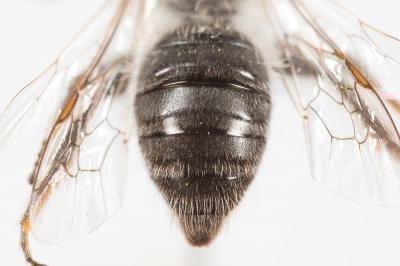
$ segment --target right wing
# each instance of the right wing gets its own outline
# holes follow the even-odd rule
[[[400,204],[400,137],[399,133],[400,111],[400,41],[375,29],[352,15],[331,1],[325,0],[266,0],[268,10],[276,31],[280,48],[287,65],[281,75],[298,109],[303,117],[313,177],[319,182],[334,192],[354,200],[366,203],[381,205]]]

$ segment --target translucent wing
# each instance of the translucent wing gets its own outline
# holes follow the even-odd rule
[[[31,139],[31,135],[37,132],[38,140],[44,142],[35,169],[31,200],[22,222],[22,244],[27,260],[32,263],[27,240],[30,230],[38,240],[50,243],[56,243],[79,237],[92,231],[106,221],[120,206],[122,199],[127,166],[127,154],[126,137],[131,99],[128,92],[132,69],[131,57],[136,33],[143,10],[143,1],[120,0],[110,1],[62,55],[37,79],[18,94],[3,113],[0,118],[0,141],[4,144],[12,143],[16,140]]]
[[[400,203],[400,145],[399,132],[400,92],[400,41],[367,25],[330,1],[310,0],[272,0],[265,2],[275,27],[279,43],[288,66],[282,73],[284,80],[297,107],[303,116],[313,174],[314,178],[330,189],[337,193],[361,202],[383,205]]]
[[[126,38],[131,38],[133,35],[120,34],[117,36],[120,40],[114,41],[113,47],[103,47],[108,46],[110,37],[114,37],[117,24],[120,22],[118,17],[122,11],[120,1],[107,1],[107,2],[91,20],[91,21],[76,38],[50,66],[47,70],[18,93],[16,96],[0,115],[0,148],[11,145],[40,143],[46,138],[72,92],[79,82],[83,82],[89,75],[95,71],[94,67],[98,65],[100,57],[105,62],[105,51],[114,56],[121,52],[125,52],[128,47],[120,47],[130,43]],[[121,28],[127,29],[129,20],[124,20]]]
[[[128,109],[128,97],[124,94],[127,86],[129,77],[128,70],[129,61],[117,61],[111,68],[106,70],[73,98],[75,102],[74,107],[56,123],[42,150],[34,175],[33,190],[28,212],[32,232],[39,240],[52,243],[60,242],[86,234],[99,226],[119,208],[122,198],[127,166],[127,153],[126,140]]]

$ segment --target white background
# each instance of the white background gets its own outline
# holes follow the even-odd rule
[[[51,265],[162,265],[166,266],[201,265],[216,266],[231,265],[310,266],[400,266],[400,207],[385,208],[373,207],[352,202],[331,193],[311,179],[308,168],[301,124],[285,93],[277,93],[268,148],[257,178],[241,204],[235,211],[214,243],[208,248],[192,248],[187,244],[170,214],[147,175],[141,156],[134,146],[125,204],[120,212],[94,233],[84,238],[60,245],[48,246],[33,241],[33,252],[38,259]],[[97,0],[0,0],[0,109],[4,108],[8,100],[31,79],[46,67],[102,2]],[[18,243],[19,231],[19,220],[29,199],[30,190],[26,178],[32,166],[23,159],[30,152],[26,149],[0,151],[0,265],[25,265]],[[367,21],[389,32],[400,36],[398,11],[400,3],[392,0],[369,1],[361,0],[342,0],[343,4]]]

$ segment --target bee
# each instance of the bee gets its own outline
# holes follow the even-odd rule
[[[32,187],[31,199],[21,221],[21,245],[27,262],[33,265],[43,265],[35,261],[29,249],[29,233],[47,243],[56,243],[80,237],[96,229],[115,213],[121,205],[128,163],[128,141],[134,127],[152,180],[177,218],[187,241],[194,246],[205,246],[212,241],[231,212],[239,203],[253,180],[267,143],[272,104],[270,94],[276,88],[274,77],[283,83],[304,124],[313,178],[336,193],[353,200],[375,205],[394,205],[400,202],[400,174],[399,95],[400,75],[399,40],[368,25],[331,1],[298,0],[120,0],[107,2],[64,52],[37,78],[17,94],[0,116],[0,145],[4,147],[20,142],[43,142],[30,180]]]

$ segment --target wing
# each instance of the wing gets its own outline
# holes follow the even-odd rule
[[[0,115],[0,148],[20,144],[40,143],[47,137],[65,104],[71,96],[72,92],[79,82],[83,84],[89,76],[95,72],[98,65],[102,63],[126,52],[132,41],[133,33],[121,32],[129,30],[129,22],[132,18],[121,20],[126,7],[121,6],[129,4],[129,0],[122,1],[108,1],[94,16],[74,40],[44,72],[19,92]],[[119,39],[110,44],[110,39]],[[115,32],[119,29],[118,34]]]
[[[132,69],[131,55],[133,50],[136,33],[142,14],[144,1],[121,0],[108,2],[57,60],[38,78],[20,92],[12,101],[0,117],[0,144],[5,145],[27,140],[28,142],[41,141],[43,145],[34,171],[33,185],[31,199],[22,223],[22,244],[27,260],[31,261],[27,240],[28,232],[32,231],[36,238],[44,242],[55,243],[78,237],[91,232],[99,226],[119,208],[122,198],[127,166],[127,154],[126,137],[131,99],[128,95]]]
[[[282,73],[283,79],[298,109],[303,117],[313,177],[334,192],[360,202],[382,205],[400,204],[400,143],[399,132],[400,92],[400,41],[383,33],[364,23],[330,1],[310,0],[272,0],[265,2],[276,33],[278,43],[287,66]]]
[[[124,94],[128,86],[130,62],[121,60],[114,64],[93,81],[78,95],[74,96],[69,104],[74,106],[68,112],[65,110],[60,116],[42,150],[34,175],[33,189],[28,211],[31,230],[37,239],[49,243],[55,243],[78,237],[94,230],[116,211],[121,205],[126,174],[127,164],[127,152],[126,139],[129,97]]]

